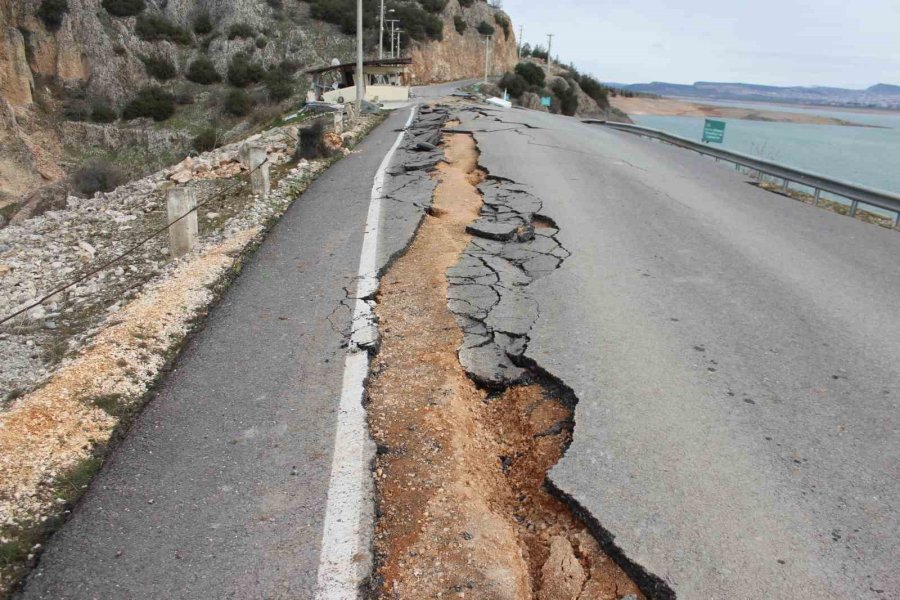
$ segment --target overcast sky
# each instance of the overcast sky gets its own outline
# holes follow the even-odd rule
[[[554,33],[552,53],[605,81],[628,83],[659,81],[690,83],[700,80],[741,82],[780,85],[826,85],[861,89],[878,82],[900,84],[900,0],[753,0],[506,0],[502,4],[511,16],[518,36],[519,26],[524,26],[524,41],[547,45],[546,33]]]

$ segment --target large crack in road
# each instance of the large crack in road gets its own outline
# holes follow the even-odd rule
[[[637,587],[603,551],[585,523],[545,485],[547,471],[561,458],[571,439],[575,397],[524,358],[528,333],[540,310],[524,291],[529,282],[556,269],[569,253],[558,243],[552,222],[539,216],[542,204],[523,187],[478,169],[478,152],[473,136],[449,132],[444,138],[444,161],[437,166],[433,200],[412,242],[383,276],[375,312],[380,325],[380,346],[367,387],[370,431],[379,448],[374,467],[378,506],[375,542],[376,567],[370,592],[376,598],[430,598],[446,596],[493,599],[612,599],[641,596]]]

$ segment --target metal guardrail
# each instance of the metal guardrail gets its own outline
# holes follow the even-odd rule
[[[782,189],[787,190],[789,183],[792,182],[813,188],[815,205],[819,204],[821,192],[825,191],[850,200],[851,204],[849,216],[855,216],[860,203],[896,213],[893,227],[900,225],[900,195],[861,186],[743,154],[714,147],[654,129],[636,125],[588,119],[584,123],[599,124],[615,129],[658,140],[747,168],[783,181]]]

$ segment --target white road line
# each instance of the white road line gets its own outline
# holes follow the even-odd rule
[[[382,196],[386,171],[416,113],[414,105],[405,127],[385,156],[374,178],[359,265],[356,301],[351,325],[352,337],[345,363],[328,494],[317,581],[316,600],[356,600],[359,596],[359,589],[370,568],[369,541],[371,531],[369,494],[372,487],[370,468],[371,450],[363,403],[364,382],[368,372],[368,352],[363,346],[376,335],[373,310],[375,302],[368,300],[378,288],[377,250]]]

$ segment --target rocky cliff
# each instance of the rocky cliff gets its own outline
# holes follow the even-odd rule
[[[96,154],[101,148],[86,146],[66,135],[74,128],[62,126],[65,120],[99,103],[120,111],[142,86],[157,85],[205,106],[182,110],[165,124],[119,123],[102,125],[111,129],[126,127],[183,128],[196,134],[201,121],[220,120],[224,85],[202,87],[183,78],[189,64],[201,55],[209,58],[223,77],[231,58],[240,51],[250,56],[252,61],[268,68],[288,58],[302,69],[329,63],[332,59],[353,60],[355,40],[338,26],[312,18],[313,3],[295,0],[74,0],[3,0],[0,4],[0,144],[0,215],[10,216],[12,203],[18,203],[41,186],[61,179],[85,158],[85,152],[73,151],[73,143]],[[464,0],[465,8],[456,0],[448,0],[437,16],[444,23],[441,40],[413,42],[409,52],[414,59],[414,84],[482,77],[484,66],[484,46],[477,28],[484,23],[496,29],[492,42],[493,72],[501,73],[515,63],[516,43],[508,17],[482,0]],[[141,19],[158,18],[178,31],[154,39],[138,34]],[[145,61],[149,56],[173,64],[175,78],[158,82],[149,76]],[[144,5],[138,16],[117,16],[109,12],[109,3]],[[374,55],[377,40],[370,23],[366,38],[369,55]],[[197,31],[197,18],[208,15],[212,31]],[[338,7],[354,3],[331,0],[318,0]],[[300,81],[294,97],[302,97],[306,86]],[[93,136],[93,140],[124,137],[115,133],[110,136]],[[232,34],[237,26],[244,30],[240,35]],[[46,10],[48,4],[55,6],[56,12]]]

